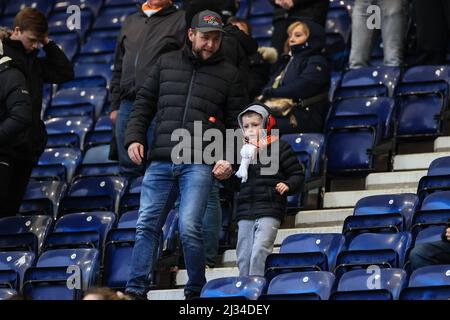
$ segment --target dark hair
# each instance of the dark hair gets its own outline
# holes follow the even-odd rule
[[[19,27],[23,31],[30,31],[34,33],[38,38],[43,38],[47,36],[48,30],[48,23],[46,18],[44,14],[38,10],[30,7],[27,7],[23,9],[15,16],[13,24],[13,29]]]
[[[85,297],[90,294],[95,295],[101,296],[101,300],[130,300],[129,296],[123,295],[119,295],[117,292],[110,288],[106,287],[94,287],[84,292],[84,297]]]
[[[242,18],[240,18],[236,16],[233,16],[228,19],[227,23],[232,24],[238,23],[246,25],[250,36],[252,35],[252,30],[251,26],[247,20]]]

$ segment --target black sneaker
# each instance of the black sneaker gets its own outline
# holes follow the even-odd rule
[[[148,300],[147,295],[145,294],[138,294],[134,292],[130,292],[126,291],[125,294],[131,298],[133,300]]]
[[[200,292],[192,291],[185,291],[185,300],[195,300],[199,298],[200,298]]]

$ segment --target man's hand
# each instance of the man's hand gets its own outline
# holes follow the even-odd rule
[[[275,4],[276,4],[286,10],[290,10],[294,5],[293,0],[275,0]]]
[[[447,228],[446,230],[446,234],[445,235],[448,241],[450,241],[450,228]]]
[[[284,195],[283,194],[289,191],[289,187],[284,183],[281,182],[276,185],[276,189],[280,195]]]
[[[216,179],[221,180],[225,180],[229,178],[232,174],[232,168],[231,164],[227,161],[223,160],[219,160],[214,167],[212,171]]]
[[[132,143],[128,148],[128,154],[130,158],[135,164],[140,165],[144,156],[144,147],[142,144],[135,142],[136,143]]]
[[[41,44],[43,45],[47,45],[49,42],[50,41],[48,36],[46,36],[42,39]]]
[[[117,117],[117,115],[118,111],[116,110],[112,111],[111,110],[109,117],[110,115],[110,119],[113,124],[115,124]]]

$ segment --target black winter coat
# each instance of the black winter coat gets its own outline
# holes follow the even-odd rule
[[[276,5],[274,0],[269,1],[275,6],[274,15],[274,22],[285,19],[296,20],[311,19],[323,26],[325,26],[329,5],[329,0],[294,0],[294,6],[290,10],[286,10]]]
[[[268,150],[269,157],[279,158],[279,169],[277,173],[273,175],[261,175],[261,168],[268,168],[271,164],[261,164],[258,158],[257,163],[249,165],[248,174],[248,179],[245,183],[241,183],[237,203],[236,220],[243,220],[245,219],[252,220],[262,217],[268,216],[280,219],[282,221],[286,212],[287,204],[287,195],[299,194],[304,181],[304,175],[303,170],[296,155],[289,144],[283,140],[278,140],[279,144],[279,153],[275,153],[271,155],[272,148]],[[285,183],[289,188],[289,192],[281,196],[274,187],[281,182]],[[235,175],[227,181],[224,182],[225,187],[236,188],[236,181],[241,181]]]
[[[111,106],[112,110],[118,110],[122,99],[134,100],[136,92],[146,79],[157,59],[163,54],[174,50],[178,50],[183,47],[186,32],[185,29],[184,11],[178,10],[172,5],[163,9],[150,17],[146,16],[142,9],[128,17],[123,24],[117,42],[113,74],[111,84]]]
[[[4,55],[12,58],[12,65],[21,71],[25,76],[29,93],[30,93],[32,108],[32,129],[31,134],[32,152],[31,161],[37,161],[45,148],[47,140],[47,135],[44,123],[41,119],[43,83],[53,83],[58,84],[72,80],[74,77],[74,71],[73,66],[64,53],[55,42],[51,41],[42,48],[47,55],[43,58],[38,58],[38,52],[36,51],[28,54],[20,41],[8,39],[3,40]]]
[[[327,60],[321,53],[325,43],[325,31],[321,26],[311,21],[307,21],[310,31],[310,36],[307,42],[303,45],[295,46],[291,47],[292,57],[285,55],[285,63],[277,73],[273,77],[263,92],[264,98],[288,98],[292,99],[296,102],[308,99],[322,94],[324,98],[319,102],[317,102],[305,108],[301,108],[295,112],[300,128],[303,128],[302,132],[321,132],[329,108],[328,93],[331,74]],[[278,88],[272,88],[275,78],[285,69],[285,73]]]
[[[30,132],[32,116],[30,96],[27,89],[25,77],[18,69],[8,66],[8,62],[0,63],[0,96],[0,159],[28,159],[31,153]]]
[[[245,84],[238,69],[226,61],[220,50],[206,61],[194,56],[190,47],[187,43],[183,50],[175,51],[164,55],[159,58],[146,81],[138,92],[128,124],[125,137],[125,145],[126,149],[132,142],[138,142],[145,145],[147,129],[156,114],[156,124],[152,149],[150,153],[149,160],[171,161],[171,151],[179,142],[170,140],[174,130],[181,128],[187,129],[192,137],[194,137],[194,121],[202,121],[202,132],[196,133],[202,135],[206,129],[214,128],[224,132],[225,128],[237,128],[237,116],[248,103],[248,97]],[[190,153],[194,156],[194,151],[201,152],[209,142],[204,142],[200,150],[195,148],[195,144],[191,141]]]

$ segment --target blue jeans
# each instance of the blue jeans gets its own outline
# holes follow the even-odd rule
[[[205,257],[202,233],[202,222],[208,197],[213,182],[212,167],[208,165],[198,164],[185,165],[185,164],[176,165],[170,162],[153,161],[146,171],[142,184],[139,214],[136,233],[136,240],[132,255],[130,276],[126,291],[141,295],[147,291],[151,274],[157,262],[157,257],[162,231],[168,212],[172,209],[179,194],[180,196],[179,221],[179,231],[182,244],[185,263],[189,279],[185,287],[185,293],[192,292],[200,292],[206,282],[205,273]]]
[[[203,219],[203,236],[205,252],[205,260],[207,266],[214,267],[215,265],[215,259],[218,254],[221,226],[222,228],[222,213],[220,201],[220,182],[215,181],[212,186],[208,198],[204,216]],[[177,210],[179,207],[179,197],[174,205]]]
[[[411,269],[415,270],[419,268],[431,265],[450,264],[450,242],[442,241],[438,241],[436,242],[424,243],[416,245],[410,254]]]
[[[384,66],[400,66],[403,61],[403,50],[406,37],[405,37],[407,25],[407,0],[356,0],[353,10],[352,17],[352,29],[351,50],[349,62],[352,69],[355,68],[367,67],[370,63],[373,39],[376,30],[368,28],[367,22],[373,13],[367,13],[367,8],[371,5],[376,5],[380,7],[381,11],[381,19],[380,23],[384,55]]]
[[[126,130],[129,118],[133,108],[133,101],[127,100],[122,100],[118,112],[116,121],[115,132],[118,154],[120,169],[120,174],[124,176],[135,177],[144,175],[145,171],[145,163],[138,165],[134,164],[128,156],[128,152],[124,145],[125,135]],[[147,132],[147,144],[145,147],[146,151],[150,149],[153,141],[154,121],[153,120]]]

